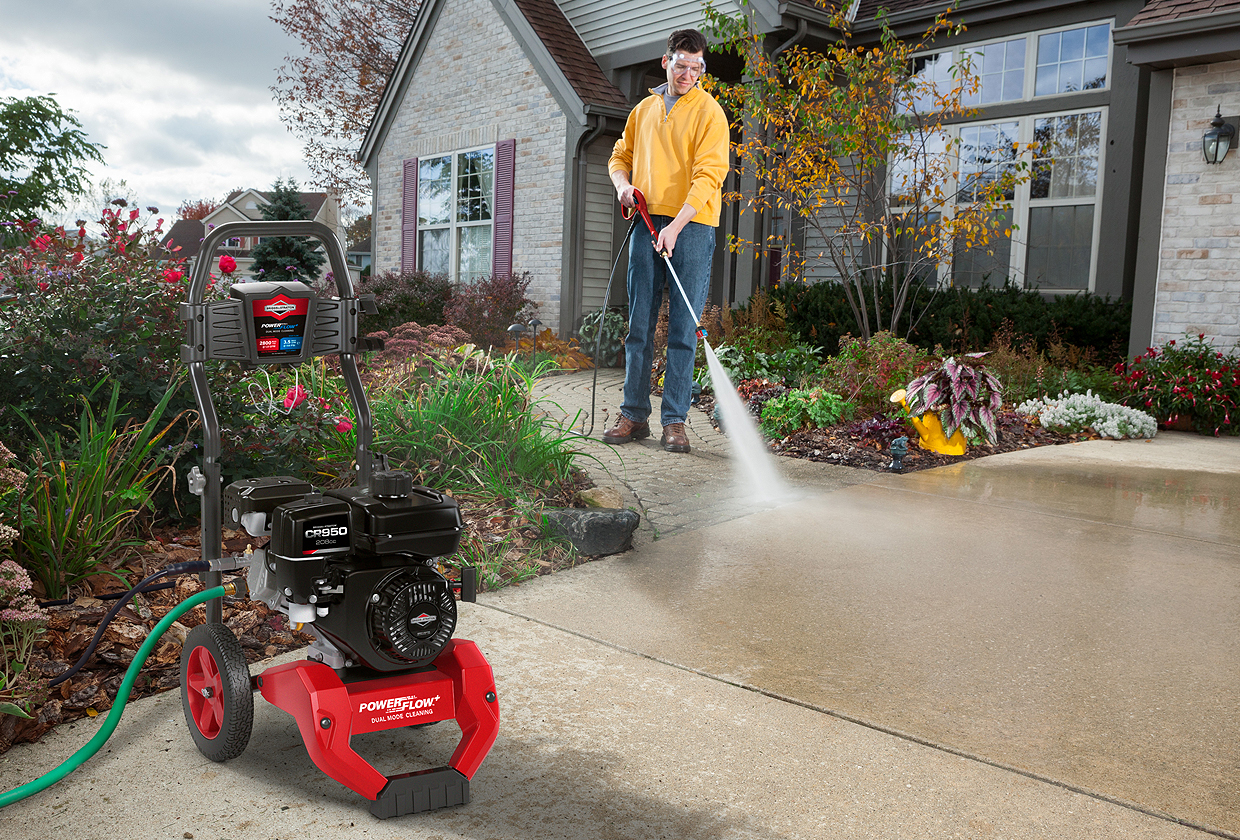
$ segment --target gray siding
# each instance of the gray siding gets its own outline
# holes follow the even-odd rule
[[[601,308],[614,254],[613,241],[613,218],[616,194],[607,172],[607,164],[612,147],[610,142],[595,142],[586,152],[587,161],[583,264],[582,315]],[[623,277],[618,282],[623,283]]]
[[[703,18],[700,1],[694,0],[635,0],[619,4],[611,0],[556,0],[590,51],[604,67],[615,67],[655,57],[659,52],[649,55],[649,45],[663,43],[668,33],[679,28],[701,28]],[[778,19],[774,3],[769,0],[757,0],[753,4],[768,23]],[[716,6],[724,13],[735,14],[742,7],[734,0],[721,0]],[[640,55],[625,55],[637,49]]]

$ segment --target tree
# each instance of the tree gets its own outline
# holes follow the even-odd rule
[[[363,244],[369,242],[371,235],[371,227],[372,217],[370,213],[356,218],[348,227],[345,232],[345,241],[347,248],[357,244]]]
[[[305,144],[303,154],[316,186],[338,194],[344,204],[363,204],[370,194],[370,179],[355,157],[407,36],[413,25],[420,3],[397,0],[274,0],[272,19],[301,44],[301,55],[287,55],[272,91],[280,107],[281,119]]]
[[[308,283],[318,278],[320,270],[326,259],[315,243],[306,237],[265,237],[251,250],[253,277],[269,281],[300,280]],[[309,219],[308,211],[301,199],[294,179],[290,178],[286,181],[277,178],[269,203],[262,208],[263,218],[267,220],[286,220]]]
[[[219,203],[211,199],[200,199],[192,200],[186,199],[177,210],[177,216],[184,220],[201,220],[214,211],[219,207]]]
[[[7,200],[0,204],[0,220],[23,221],[58,210],[71,198],[86,192],[88,184],[88,173],[84,165],[89,161],[102,162],[101,145],[88,141],[80,123],[71,111],[63,110],[52,96],[10,97],[0,101],[0,195],[7,195]]]
[[[770,54],[751,12],[729,17],[706,3],[707,27],[745,64],[741,83],[711,82],[712,89],[737,117],[733,127],[742,139],[733,144],[744,175],[752,186],[728,197],[744,201],[744,210],[795,215],[820,246],[801,254],[787,236],[773,235],[765,243],[730,239],[732,249],[779,250],[803,279],[807,267],[827,267],[841,282],[864,340],[882,329],[906,333],[917,323],[912,307],[919,292],[938,290],[938,270],[956,258],[986,250],[994,236],[1011,234],[1002,213],[1016,186],[1029,178],[1028,147],[1002,136],[987,144],[967,143],[944,127],[972,113],[962,104],[979,86],[967,59],[936,81],[913,55],[927,50],[937,36],[957,35],[964,29],[940,14],[917,42],[899,40],[889,27],[884,10],[878,13],[881,37],[877,45],[855,46],[844,11],[833,12],[830,25],[842,35],[826,50],[818,53],[796,45],[777,55]],[[826,10],[848,6],[815,1]]]

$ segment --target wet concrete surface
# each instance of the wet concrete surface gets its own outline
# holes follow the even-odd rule
[[[656,542],[641,551],[495,595],[494,605],[606,643],[1014,770],[1202,827],[1240,834],[1240,720],[1240,481],[1240,440],[1158,438],[1152,442],[1100,442],[994,457],[821,493],[784,507]]]

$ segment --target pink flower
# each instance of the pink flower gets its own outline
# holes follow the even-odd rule
[[[163,273],[163,279],[168,283],[177,283],[184,276],[182,272],[175,270],[171,268],[167,268]]]
[[[36,249],[41,252],[46,251],[52,242],[51,237],[45,234],[34,239],[32,243]]]
[[[40,292],[45,292],[49,289],[49,284],[43,281],[37,282],[37,286]]]
[[[236,262],[232,256],[226,254],[220,256],[219,263],[219,270],[225,274],[230,274],[236,270]]]
[[[297,407],[307,398],[308,393],[300,384],[289,388],[284,399],[283,403],[286,410],[291,410]]]
[[[336,419],[335,430],[340,433],[345,433],[353,429],[353,425],[349,419],[344,417],[337,417]]]

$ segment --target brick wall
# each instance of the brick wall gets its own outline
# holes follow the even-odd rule
[[[446,3],[427,41],[426,48],[377,157],[374,272],[400,268],[402,184],[402,161],[516,138],[515,208],[513,270],[532,274],[529,296],[540,305],[539,318],[545,324],[558,324],[560,302],[566,120],[558,105],[489,0],[456,0]]]
[[[1155,306],[1153,338],[1155,345],[1190,334],[1204,333],[1215,345],[1223,349],[1240,346],[1240,150],[1234,149],[1220,166],[1206,165],[1202,153],[1202,136],[1220,104],[1224,116],[1240,114],[1240,60],[1177,69],[1174,80],[1159,270]]]

